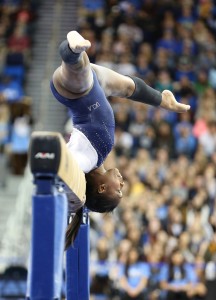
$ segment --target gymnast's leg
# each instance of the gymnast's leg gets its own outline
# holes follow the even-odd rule
[[[93,77],[90,64],[89,59],[85,51],[91,46],[91,43],[83,38],[77,31],[72,31],[67,34],[67,40],[63,41],[60,46],[60,54],[62,58],[62,65],[54,72],[53,77],[53,82],[55,86],[58,91],[62,96],[71,99],[78,98],[88,93],[91,88],[93,84]]]
[[[184,112],[189,110],[190,106],[177,102],[173,94],[169,91],[165,90],[161,93],[151,88],[140,79],[133,76],[133,77],[124,76],[113,71],[107,68],[101,67],[94,65],[90,65],[88,57],[85,51],[91,46],[91,43],[83,38],[77,31],[70,31],[67,36],[67,40],[62,43],[60,47],[60,52],[62,59],[62,65],[54,72],[53,79],[53,83],[59,94],[68,99],[76,99],[81,97],[88,93],[93,85],[93,75],[91,70],[91,66],[96,73],[98,78],[100,78],[100,83],[104,91],[107,96],[116,96],[129,99],[154,106],[159,106],[171,111],[178,112]]]

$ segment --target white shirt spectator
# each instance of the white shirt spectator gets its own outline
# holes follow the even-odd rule
[[[216,150],[216,129],[214,133],[210,133],[209,131],[205,132],[204,134],[200,136],[199,141],[199,142],[202,146],[206,155],[209,156],[211,156]]]

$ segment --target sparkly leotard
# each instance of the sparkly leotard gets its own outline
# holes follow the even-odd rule
[[[113,111],[106,97],[104,92],[99,83],[96,75],[94,71],[92,70],[93,73],[94,83],[92,88],[88,94],[80,98],[71,100],[60,95],[55,88],[53,83],[51,80],[51,90],[56,99],[64,105],[67,106],[71,114],[73,123],[75,128],[83,134],[88,140],[96,151],[98,157],[97,162],[95,167],[99,167],[104,161],[107,156],[110,152],[114,144],[114,137],[115,123]]]

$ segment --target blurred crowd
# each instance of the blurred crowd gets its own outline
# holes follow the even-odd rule
[[[109,159],[108,167],[117,166],[125,180],[124,197],[120,206],[112,215],[91,214],[91,289],[92,299],[102,300],[109,299],[146,299],[150,300],[163,299],[215,299],[216,273],[216,37],[216,0],[129,0],[125,1],[109,0],[97,0],[93,1],[83,0],[79,15],[79,31],[85,38],[90,40],[92,45],[88,52],[91,62],[113,69],[122,74],[138,76],[150,85],[160,91],[167,89],[171,90],[179,101],[190,105],[192,110],[183,114],[177,114],[135,103],[126,99],[110,98],[116,118],[116,146]]]
[[[138,76],[150,85],[160,91],[167,89],[171,90],[179,101],[190,105],[192,110],[183,114],[177,114],[133,102],[126,99],[110,98],[116,119],[116,145],[107,162],[107,167],[118,167],[124,178],[124,197],[119,207],[110,215],[91,213],[91,281],[91,294],[93,300],[143,300],[206,300],[215,299],[216,290],[216,37],[216,0],[95,0],[82,0],[79,12],[78,31],[93,44],[88,52],[91,62],[113,69],[122,74]],[[5,170],[8,164],[14,174],[22,174],[26,163],[28,145],[32,122],[31,101],[25,94],[25,85],[26,73],[31,63],[33,39],[38,1],[28,0],[0,0],[0,185],[5,185]]]
[[[1,170],[0,174],[0,186],[4,186],[6,177],[5,174],[10,167],[10,171],[14,174],[23,174],[27,159],[27,152],[32,121],[31,104],[31,99],[25,95],[25,84],[26,74],[31,62],[32,38],[34,31],[34,26],[36,18],[36,1],[28,0],[1,0],[0,3],[0,166]]]

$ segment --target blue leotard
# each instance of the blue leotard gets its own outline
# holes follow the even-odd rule
[[[62,96],[58,93],[54,86],[53,81],[50,82],[51,90],[56,99],[68,108],[72,116],[73,123],[75,128],[82,132],[88,139],[96,151],[98,155],[98,159],[97,166],[98,167],[102,164],[107,156],[110,152],[114,144],[114,140],[115,122],[113,111],[106,97],[104,92],[99,83],[96,74],[92,69],[94,82],[92,88],[88,94],[80,98],[76,99],[69,99]]]

